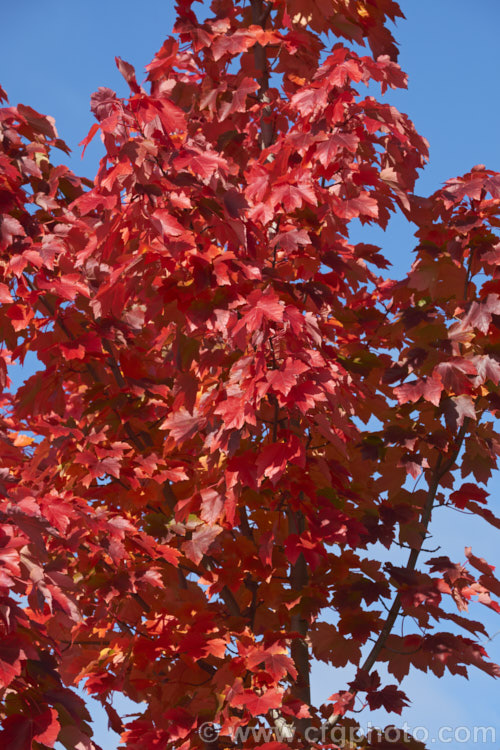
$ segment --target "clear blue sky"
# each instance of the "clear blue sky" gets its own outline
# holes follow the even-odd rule
[[[75,152],[70,163],[75,172],[93,177],[101,149],[94,141],[81,162],[78,145],[93,123],[89,108],[89,95],[99,86],[109,86],[125,96],[128,91],[113,62],[116,54],[135,65],[141,81],[143,69],[171,30],[173,19],[170,0],[149,0],[143,5],[127,0],[74,0],[68,3],[61,0],[20,0],[3,4],[1,17],[3,28],[0,47],[0,84],[6,89],[12,104],[24,103],[55,117],[59,134]],[[391,93],[390,102],[409,115],[430,143],[430,162],[416,189],[421,194],[430,194],[448,178],[461,174],[480,162],[500,172],[500,57],[499,52],[500,0],[400,0],[407,20],[399,23],[395,33],[401,48],[400,63],[410,76],[408,92]],[[430,747],[500,747],[500,683],[474,673],[468,683],[460,677],[442,680],[418,673],[405,684],[414,703],[403,716],[412,727],[426,725],[431,733],[439,726],[496,726],[496,742],[478,746],[469,742],[430,743]],[[436,541],[452,559],[461,560],[465,544],[493,564],[500,565],[499,537],[478,523],[471,523],[469,517],[436,512],[432,529]],[[369,240],[380,244],[394,265],[393,274],[401,274],[410,266],[413,229],[403,219],[393,219],[386,233],[371,231]],[[315,697],[321,701],[344,686],[344,677],[323,667],[315,671]],[[106,721],[96,712],[96,738],[106,750],[115,750],[118,736],[106,731]],[[500,663],[500,636],[486,647],[492,658]],[[378,712],[372,720],[383,725],[396,720]],[[500,492],[500,479],[495,477],[489,488],[494,498]],[[488,617],[492,633],[500,629],[500,618]],[[471,614],[479,620],[486,610],[478,605]]]

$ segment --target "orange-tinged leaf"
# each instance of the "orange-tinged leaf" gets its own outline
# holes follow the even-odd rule
[[[33,444],[34,438],[25,434],[19,433],[13,433],[13,444],[17,447],[25,447]]]

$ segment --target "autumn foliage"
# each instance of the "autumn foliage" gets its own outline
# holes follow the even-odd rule
[[[0,314],[1,348],[0,583],[0,746],[14,750],[41,750],[60,742],[68,750],[93,750],[88,711],[74,688],[80,683],[102,703],[126,750],[204,747],[197,730],[205,721],[221,725],[221,736],[210,747],[229,747],[236,727],[264,725],[293,731],[294,739],[269,748],[302,747],[305,727],[354,725],[359,706],[400,712],[408,700],[399,683],[411,669],[464,675],[471,666],[499,676],[483,648],[484,626],[466,613],[472,599],[499,612],[500,583],[487,563],[467,549],[467,563],[420,552],[435,503],[467,510],[500,527],[484,488],[500,452],[494,419],[500,409],[500,176],[479,165],[426,200],[411,192],[428,148],[407,117],[372,92],[407,85],[387,23],[402,15],[393,0],[213,0],[206,20],[198,20],[190,0],[178,0],[176,28],[147,67],[146,87],[139,85],[129,63],[116,59],[131,92],[125,99],[102,87],[91,98],[96,121],[83,145],[99,134],[106,149],[94,182],[79,179],[53,155],[66,150],[51,119],[24,105],[0,109]],[[351,221],[384,226],[396,209],[418,224],[415,262],[403,280],[390,280],[381,248],[349,241]],[[329,664],[335,693],[324,706],[311,705],[309,674],[312,657]],[[41,368],[13,393],[9,388],[8,365],[23,359],[36,352]],[[120,718],[111,697],[122,694],[138,703],[136,716]],[[336,677],[335,668],[350,663],[358,672],[347,686]],[[407,563],[395,564],[405,546]],[[405,614],[405,631],[393,627]]]

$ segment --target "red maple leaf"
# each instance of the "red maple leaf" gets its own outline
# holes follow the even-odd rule
[[[300,440],[293,434],[289,434],[285,442],[280,442],[269,444],[263,448],[257,458],[257,473],[262,479],[266,477],[270,479],[274,486],[286,470],[288,463],[300,466],[304,466],[305,462],[305,456],[304,447]]]
[[[379,708],[384,708],[386,711],[401,714],[403,709],[410,704],[404,692],[400,691],[396,685],[388,685],[381,689],[367,694],[367,702],[371,710],[375,710]]]
[[[187,557],[196,563],[200,562],[211,546],[214,541],[221,532],[221,528],[215,525],[207,527],[203,525],[193,532],[191,540],[184,542],[182,548]]]
[[[281,690],[277,688],[270,688],[263,691],[262,694],[258,694],[251,690],[246,690],[235,695],[231,700],[231,704],[237,707],[241,706],[245,708],[252,716],[265,715],[272,709],[278,708],[281,704],[283,698],[283,694]]]
[[[465,482],[461,487],[450,494],[450,499],[457,507],[461,509],[465,508],[469,500],[474,500],[477,502],[486,503],[487,501],[488,494],[485,490],[469,482]]]

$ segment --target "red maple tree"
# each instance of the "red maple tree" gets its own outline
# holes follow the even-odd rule
[[[492,418],[500,409],[500,240],[500,176],[479,166],[425,200],[412,194],[417,171],[426,162],[426,142],[395,107],[359,92],[366,83],[395,88],[407,85],[387,23],[402,15],[394,0],[212,0],[210,18],[200,22],[189,0],[178,0],[176,28],[148,66],[147,90],[138,84],[131,64],[116,59],[131,92],[125,100],[103,87],[91,97],[96,121],[84,143],[100,132],[106,150],[93,184],[50,162],[52,148],[66,150],[50,118],[22,105],[0,109],[0,373],[2,381],[0,496],[0,746],[14,750],[51,748],[57,740],[69,750],[94,749],[87,710],[74,688],[81,682],[101,702],[127,750],[233,746],[236,729],[269,725],[276,733],[269,750],[304,745],[308,728],[354,727],[354,704],[400,712],[407,700],[397,684],[383,684],[375,666],[382,661],[398,684],[411,668],[465,674],[470,665],[499,676],[479,641],[485,627],[463,614],[472,598],[499,612],[500,583],[490,565],[467,550],[468,567],[440,555],[422,563],[420,553],[435,504],[465,509],[500,527],[482,488],[496,465],[500,444]],[[397,208],[418,225],[416,259],[406,278],[395,282],[380,274],[389,265],[378,246],[348,241],[351,220],[383,227]],[[357,676],[320,707],[311,704],[309,677],[312,657],[335,667],[354,664]],[[15,394],[9,391],[8,365],[23,360],[35,351],[41,367]],[[120,718],[110,699],[117,693],[139,702],[139,714]],[[221,727],[219,738],[209,741],[197,731],[209,721]],[[408,548],[407,564],[394,564],[394,545]],[[410,624],[400,636],[393,627],[402,614]],[[239,746],[263,745],[251,734]],[[406,478],[424,476],[412,491]]]

